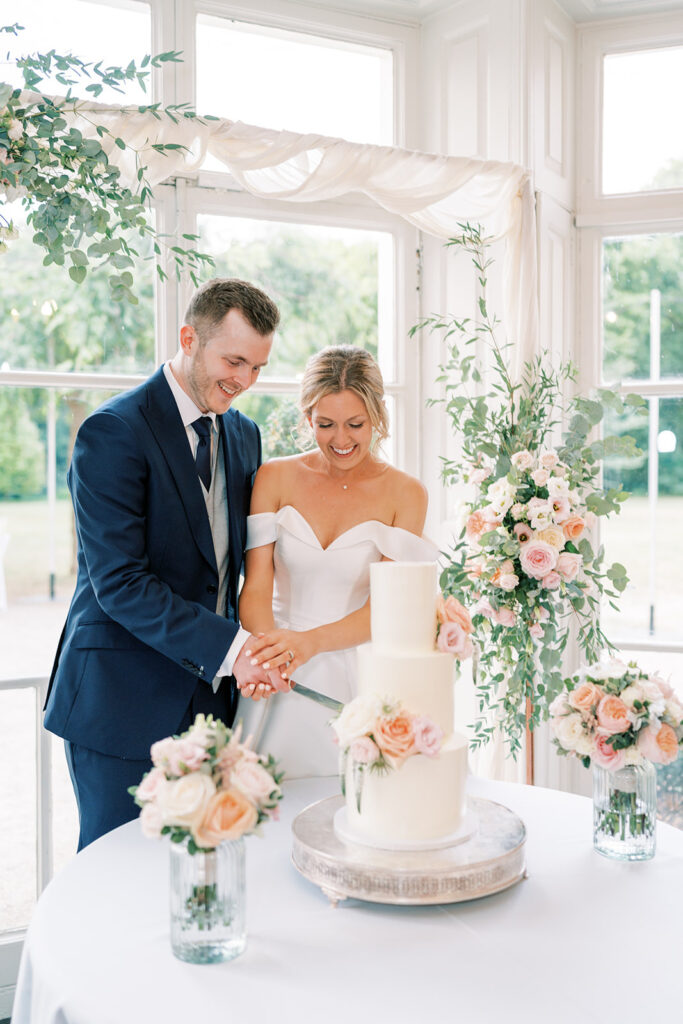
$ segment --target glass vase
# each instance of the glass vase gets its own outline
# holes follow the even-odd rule
[[[230,960],[241,954],[246,946],[245,913],[245,860],[244,839],[223,842],[214,849],[190,854],[186,843],[171,843],[170,886],[171,944],[174,955],[184,961],[197,964],[206,964]]]
[[[604,856],[622,860],[647,860],[655,855],[657,783],[655,767],[650,761],[612,771],[593,765],[593,826],[595,850]]]

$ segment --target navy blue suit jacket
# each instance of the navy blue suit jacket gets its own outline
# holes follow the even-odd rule
[[[178,408],[161,368],[144,384],[109,401],[85,420],[76,438],[68,479],[74,506],[78,546],[78,573],[76,587],[53,668],[46,704],[45,727],[78,745],[121,758],[146,759],[152,742],[176,732],[200,679],[208,688],[238,630],[237,611],[238,586],[246,539],[246,523],[253,479],[262,454],[258,426],[233,409],[217,418],[225,461],[229,514],[229,572],[226,617],[215,614],[218,575],[210,526],[200,481]],[[220,714],[225,706],[228,682],[222,682],[214,712]]]

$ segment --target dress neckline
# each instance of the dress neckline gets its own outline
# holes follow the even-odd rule
[[[389,529],[403,529],[399,527],[394,527],[379,520],[373,519],[369,520],[365,520],[343,531],[335,537],[327,545],[323,545],[310,522],[305,517],[295,506],[288,504],[281,507],[274,515],[287,509],[292,510],[306,526],[321,551],[327,551],[339,540],[361,527],[374,523]]]

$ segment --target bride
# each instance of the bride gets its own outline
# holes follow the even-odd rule
[[[377,446],[388,434],[383,382],[379,368],[369,352],[353,346],[335,346],[319,351],[308,361],[301,384],[302,425],[312,434],[316,447],[302,453],[264,463],[256,475],[247,527],[246,573],[239,606],[241,624],[253,634],[263,634],[252,647],[253,662],[269,669],[284,690],[292,679],[345,703],[356,695],[354,647],[370,640],[369,565],[378,560],[433,561],[438,551],[421,537],[427,508],[426,490],[418,480],[392,467],[377,455]],[[248,686],[241,695],[256,700],[268,696],[258,711],[247,710],[247,731],[255,731],[255,745],[277,757],[288,777],[337,773],[337,755],[328,724],[331,712],[296,693],[274,692],[265,687]],[[244,717],[245,700],[237,715]]]

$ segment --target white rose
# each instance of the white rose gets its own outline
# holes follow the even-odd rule
[[[202,821],[209,802],[217,790],[213,781],[208,775],[201,772],[192,772],[168,783],[159,793],[157,801],[165,825],[177,825],[192,829]]]
[[[624,689],[619,695],[621,699],[629,709],[633,708],[634,702],[643,700],[643,691],[637,683],[634,683]]]
[[[23,137],[24,132],[22,124],[18,119],[12,119],[9,123],[7,134],[10,140],[17,141]]]
[[[624,759],[624,765],[636,765],[642,763],[644,759],[637,746],[635,745],[623,749]]]
[[[610,678],[619,679],[623,677],[628,671],[628,666],[624,663],[616,659],[614,659],[595,665],[593,665],[586,669],[586,673],[590,678],[598,680],[605,680]]]
[[[539,457],[539,465],[545,469],[550,470],[554,469],[558,465],[559,457],[556,451],[552,449],[541,450]]]
[[[580,714],[576,713],[554,719],[553,724],[553,731],[563,749],[570,751],[576,750],[584,735],[582,719]]]
[[[683,706],[675,699],[672,698],[665,701],[665,708],[666,712],[671,719],[677,723],[680,723],[683,719]]]
[[[553,475],[548,478],[547,485],[548,493],[550,498],[561,497],[569,497],[569,488],[567,480]]]
[[[332,724],[340,745],[343,749],[347,747],[356,739],[371,732],[382,711],[382,700],[375,694],[358,696],[346,705],[340,715]]]
[[[257,804],[263,803],[277,787],[270,773],[259,763],[243,759],[236,765],[231,775],[231,785],[237,788],[251,801]]]
[[[581,736],[577,739],[575,749],[577,754],[582,757],[592,757],[594,746],[593,741],[587,733],[582,732]]]
[[[523,450],[513,454],[511,457],[511,462],[514,467],[520,470],[525,470],[531,467],[533,463],[533,455],[527,450]]]

